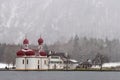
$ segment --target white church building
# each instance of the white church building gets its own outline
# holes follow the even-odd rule
[[[37,50],[33,50],[28,47],[29,43],[29,41],[26,37],[23,41],[23,48],[19,50],[16,54],[17,54],[16,61],[16,70],[47,70],[48,68],[48,60],[47,55],[43,49],[42,46],[43,43],[43,39],[42,38],[38,39],[38,43],[39,45]]]
[[[42,45],[43,43],[43,39],[40,37],[38,40],[38,49],[34,50],[29,48],[29,41],[26,37],[23,41],[23,48],[19,50],[16,54],[17,55],[16,60],[16,70],[41,70],[56,69],[64,69],[66,65],[64,62],[66,58],[64,57],[66,56],[62,56],[56,53],[52,54],[50,51],[48,56],[48,54],[46,54],[46,53],[43,49]]]

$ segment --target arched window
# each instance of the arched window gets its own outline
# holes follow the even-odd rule
[[[24,58],[22,61],[23,65],[24,63]]]
[[[28,58],[27,60],[27,65],[28,63]]]

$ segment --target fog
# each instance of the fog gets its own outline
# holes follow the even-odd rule
[[[16,44],[21,43],[25,36],[27,36],[30,41],[31,44],[37,44],[37,40],[41,34],[44,39],[46,43],[52,43],[58,40],[61,41],[65,41],[69,39],[71,37],[76,35],[77,33],[80,37],[87,36],[87,37],[100,38],[105,39],[106,37],[110,39],[114,39],[115,38],[119,39],[120,37],[120,15],[119,17],[120,11],[120,4],[119,6],[120,1],[118,0],[0,0],[0,42],[3,43],[14,43]]]

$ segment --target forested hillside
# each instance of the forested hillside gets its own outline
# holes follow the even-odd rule
[[[97,54],[99,53],[109,58],[109,61],[120,61],[120,43],[118,39],[110,40],[109,40],[106,38],[105,40],[101,39],[89,38],[85,37],[79,38],[80,37],[76,35],[76,36],[70,39],[67,43],[63,43],[59,41],[58,41],[52,45],[49,46],[49,49],[57,51],[63,51],[69,53],[71,57],[77,59],[79,61],[84,61],[88,59],[94,59]]]
[[[87,61],[85,60],[89,59],[93,60],[98,53],[103,55],[103,56],[107,57],[109,61],[120,61],[120,43],[118,39],[110,40],[109,40],[106,38],[105,40],[101,39],[90,38],[84,37],[80,38],[77,34],[76,36],[72,38],[67,41],[64,41],[64,42],[60,40],[51,45],[44,44],[44,49],[47,50],[51,50],[57,52],[64,52],[69,54],[71,58],[73,58],[79,61]],[[7,44],[0,44],[0,62],[10,63],[14,63],[15,61],[16,53],[20,48],[21,50],[22,44],[21,45]],[[30,48],[32,48],[36,49],[37,48],[37,44],[36,46],[34,45],[30,45]]]

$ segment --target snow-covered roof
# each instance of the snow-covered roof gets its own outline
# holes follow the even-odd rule
[[[70,59],[70,61],[75,63],[79,61],[73,60],[75,59]]]
[[[28,49],[26,50],[24,49],[21,50],[25,52],[29,51],[33,51],[34,50]]]

